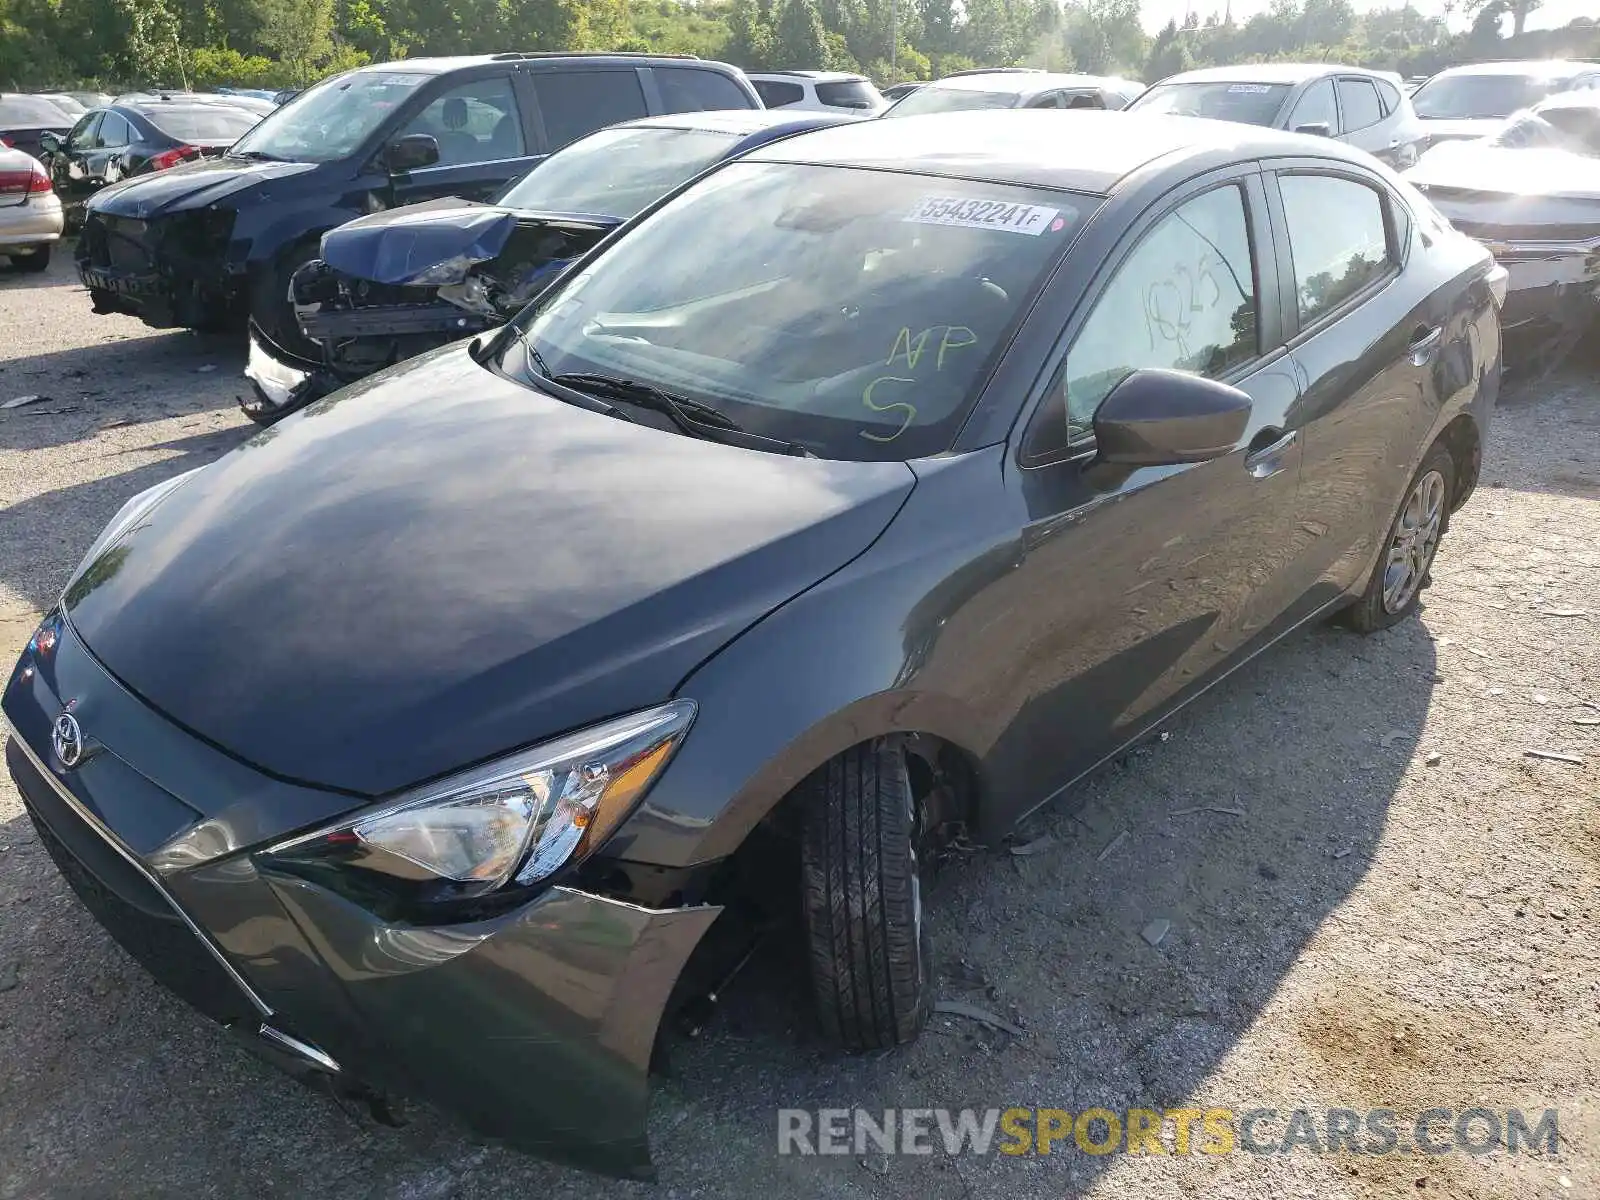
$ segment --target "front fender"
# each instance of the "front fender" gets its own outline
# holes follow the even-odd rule
[[[950,617],[1018,561],[1015,527],[993,502],[1004,447],[992,447],[916,470],[943,473],[939,488],[919,486],[879,540],[851,563],[778,609],[688,676],[675,692],[700,705],[695,726],[665,775],[602,852],[608,857],[669,867],[688,866],[727,857],[786,794],[817,766],[848,747],[889,733],[921,731],[960,747],[979,765],[979,793],[996,801],[979,814],[984,833],[1003,827],[1015,811],[1003,778],[990,776],[983,763],[1010,718],[968,698],[959,664],[938,655],[940,636]]]

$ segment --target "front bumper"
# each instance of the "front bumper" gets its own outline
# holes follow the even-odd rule
[[[214,326],[242,303],[243,275],[225,267],[226,240],[216,245],[190,223],[138,219],[87,210],[75,252],[80,281],[90,290],[94,312],[132,314],[155,328],[202,328]]]
[[[1446,205],[1442,210],[1459,229],[1484,245],[1509,274],[1507,296],[1501,315],[1502,327],[1509,333],[1552,328],[1581,331],[1600,315],[1600,231],[1591,237],[1531,238],[1517,230],[1472,220],[1472,215]]]
[[[343,384],[324,368],[293,355],[272,342],[252,319],[248,327],[248,353],[244,375],[251,385],[250,394],[239,398],[242,409],[252,420],[262,424],[270,424],[336,390]]]
[[[63,708],[45,682],[62,671],[30,671],[26,655],[5,694],[5,710],[16,732],[6,746],[7,763],[46,848],[93,915],[157,979],[263,1056],[311,1082],[348,1094],[405,1094],[435,1104],[483,1135],[553,1160],[615,1175],[646,1178],[651,1174],[647,1139],[648,1069],[658,1023],[685,962],[721,910],[713,907],[655,910],[556,886],[515,911],[475,923],[433,927],[390,924],[315,883],[270,872],[243,849],[176,871],[158,852],[187,806],[148,778],[140,783],[116,746],[102,743],[72,771],[62,766],[45,733]],[[87,696],[74,688],[74,708],[86,732],[104,730],[108,739],[154,714],[123,721],[108,707],[142,703],[127,694]],[[85,654],[67,628],[56,654]],[[187,734],[168,728],[164,756]],[[260,796],[288,786],[259,778]],[[236,810],[228,810],[230,828],[245,828]],[[196,743],[196,760],[216,752]]]

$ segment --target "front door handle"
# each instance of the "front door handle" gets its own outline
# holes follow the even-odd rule
[[[1430,328],[1420,327],[1415,331],[1413,339],[1408,348],[1408,355],[1412,365],[1421,367],[1427,365],[1437,351],[1442,340],[1443,332],[1442,326],[1435,326]]]
[[[1263,480],[1273,477],[1285,470],[1289,453],[1298,442],[1298,430],[1283,432],[1272,429],[1266,429],[1257,434],[1244,461],[1245,469],[1252,478]],[[1257,447],[1256,443],[1275,434],[1279,435],[1266,443]]]

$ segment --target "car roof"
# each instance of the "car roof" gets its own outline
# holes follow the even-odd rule
[[[1084,74],[1056,73],[1027,70],[998,70],[964,73],[929,82],[924,86],[932,88],[989,92],[1008,92],[1019,95],[1027,95],[1067,87],[1098,88],[1107,86],[1109,81],[1103,77]]]
[[[1578,61],[1556,60],[1510,60],[1465,65],[1444,69],[1431,78],[1470,75],[1490,75],[1547,76],[1576,75],[1596,69],[1596,64]]]
[[[664,128],[726,133],[743,136],[778,128],[792,127],[798,130],[858,121],[864,118],[841,113],[836,114],[786,108],[697,111],[658,115],[636,119],[621,123],[621,127],[640,128]]]
[[[750,78],[779,78],[784,77],[801,78],[817,83],[842,82],[867,82],[869,78],[859,73],[836,71],[810,70],[771,70],[767,71],[747,72]]]
[[[550,62],[568,61],[591,64],[609,62],[648,65],[655,63],[671,62],[708,67],[725,71],[732,69],[727,64],[690,55],[608,52],[563,51],[559,52],[513,52],[484,55],[468,55],[410,59],[364,65],[351,73],[418,73],[435,75],[472,67],[515,61],[531,61]]]
[[[861,120],[787,139],[751,152],[750,160],[845,166],[917,174],[981,180],[1108,195],[1121,180],[1158,160],[1191,158],[1225,149],[1241,160],[1270,155],[1316,156],[1361,163],[1367,156],[1335,140],[1286,133],[1231,122],[1097,110],[983,110],[907,116],[891,121]]]
[[[1343,74],[1393,79],[1392,73],[1328,63],[1275,63],[1249,63],[1198,69],[1171,76],[1159,81],[1160,84],[1183,83],[1240,82],[1295,85],[1324,75]]]

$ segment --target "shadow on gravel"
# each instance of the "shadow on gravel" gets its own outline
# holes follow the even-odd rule
[[[103,527],[128,498],[173,476],[215,460],[256,431],[254,426],[227,428],[140,448],[173,451],[175,456],[117,473],[113,465],[99,478],[42,494],[7,508],[0,524],[0,562],[11,564],[5,584],[41,613],[54,605],[63,581]],[[7,426],[0,421],[0,445]]]
[[[97,345],[0,360],[0,403],[22,395],[39,395],[47,398],[23,408],[0,410],[0,450],[30,450],[66,444],[93,435],[109,421],[124,420],[131,423],[233,407],[236,393],[248,386],[241,377],[246,350],[239,335],[203,335],[185,331],[153,332],[129,337],[115,334]]]
[[[963,1154],[901,1155],[886,1159],[870,1144],[838,1156],[778,1156],[777,1109],[1049,1106],[1076,1114],[1090,1107],[1294,1107],[1294,1096],[1212,1095],[1206,1080],[1262,1011],[1313,936],[1361,940],[1363,932],[1331,917],[1373,862],[1391,800],[1415,757],[1434,681],[1435,651],[1423,617],[1369,639],[1321,627],[1299,633],[1237,672],[1166,724],[1166,734],[1128,752],[1023,826],[1018,840],[1049,839],[1043,850],[1019,857],[1003,847],[975,850],[948,865],[929,901],[940,997],[970,1003],[1023,1030],[1020,1036],[961,1017],[937,1016],[917,1044],[889,1053],[841,1058],[818,1041],[799,946],[769,942],[729,989],[708,1031],[697,1041],[669,1033],[651,1121],[661,1181],[679,1194],[746,1196],[1073,1197],[1085,1194],[1122,1156],[1090,1157],[1065,1140],[1046,1158]],[[361,1195],[427,1194],[636,1196],[673,1193],[578,1176],[501,1149],[486,1149],[426,1112],[402,1132],[360,1130],[330,1103],[282,1081],[209,1029],[120,955],[77,903],[64,901],[54,923],[0,936],[29,965],[19,997],[29,1010],[51,1013],[48,1030],[25,1018],[0,1027],[0,1051],[11,1063],[12,1179],[24,1192],[161,1182],[176,1193],[248,1179],[259,1194],[321,1194],[342,1177]],[[36,891],[53,870],[38,846],[26,847]],[[16,888],[17,855],[0,858],[0,881]],[[105,1032],[107,988],[115,986],[117,1023]],[[1171,927],[1153,946],[1140,933],[1158,919]],[[0,837],[32,841],[25,817]],[[87,1031],[61,1041],[53,1026]]]
[[[70,254],[59,247],[54,251],[50,268],[42,272],[24,270],[4,254],[0,254],[0,294],[55,287],[81,287],[70,263]],[[86,290],[84,302],[88,306]]]

